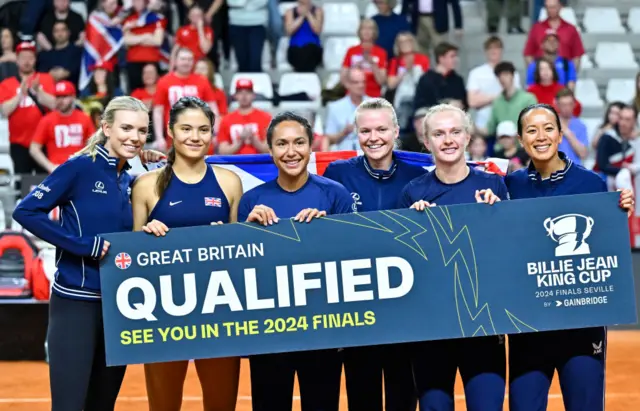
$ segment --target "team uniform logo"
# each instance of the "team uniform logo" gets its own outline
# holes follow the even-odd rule
[[[105,189],[105,184],[101,181],[96,181],[94,185],[94,190],[93,188],[92,192],[102,194],[107,194],[107,192]]]
[[[220,198],[212,197],[204,197],[204,200],[205,206],[220,207],[222,207],[221,199]]]
[[[127,269],[131,266],[132,260],[132,259],[128,253],[122,252],[117,255],[115,259],[115,266],[122,270]]]

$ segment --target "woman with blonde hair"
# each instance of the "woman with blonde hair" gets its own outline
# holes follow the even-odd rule
[[[364,71],[366,84],[365,95],[369,97],[381,97],[382,85],[385,84],[387,76],[387,65],[388,55],[386,51],[375,44],[378,38],[379,34],[377,23],[371,19],[363,19],[359,25],[358,33],[361,43],[348,49],[343,62],[343,66],[341,70],[341,82],[346,85],[350,68],[358,68]]]
[[[57,271],[53,282],[49,309],[48,348],[52,411],[113,409],[125,372],[125,367],[106,367],[101,303],[99,265],[101,260],[108,252],[110,243],[100,236],[105,233],[132,231],[133,220],[130,198],[132,177],[127,173],[128,161],[140,154],[148,134],[149,116],[146,105],[133,97],[117,97],[110,101],[103,114],[100,128],[89,140],[85,147],[56,169],[18,204],[13,214],[14,219],[37,237],[56,246]],[[58,206],[60,210],[60,224],[49,219],[49,212]],[[141,154],[143,160],[157,161],[160,157],[159,152]]]

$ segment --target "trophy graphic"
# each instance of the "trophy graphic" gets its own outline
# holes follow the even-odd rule
[[[593,218],[578,214],[567,214],[552,218],[545,219],[543,225],[551,239],[558,243],[554,253],[556,257],[572,256],[590,254],[590,247],[585,241],[591,233],[594,222]]]

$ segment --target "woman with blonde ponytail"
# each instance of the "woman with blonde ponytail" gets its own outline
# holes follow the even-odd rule
[[[49,308],[48,349],[52,411],[87,410],[113,410],[125,372],[125,367],[106,367],[100,289],[99,262],[109,250],[109,243],[100,236],[104,233],[132,231],[133,219],[130,201],[132,177],[127,173],[128,161],[139,155],[147,138],[149,123],[148,109],[144,103],[132,97],[117,97],[109,102],[102,117],[101,126],[85,147],[57,168],[22,201],[14,211],[13,218],[29,231],[41,239],[56,246],[57,271],[53,283]],[[60,223],[54,222],[47,215],[55,207],[60,207]],[[152,152],[140,157],[157,162],[162,153]]]

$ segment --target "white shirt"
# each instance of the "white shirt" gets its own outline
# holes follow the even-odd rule
[[[419,0],[419,12],[422,13],[432,13],[433,11],[433,0]]]
[[[478,91],[484,94],[494,95],[499,94],[502,90],[502,88],[497,77],[494,72],[494,68],[487,63],[486,63],[475,68],[470,71],[466,87],[469,92],[474,91]],[[485,128],[491,116],[491,104],[480,109],[476,109],[476,114],[475,123],[478,128]],[[517,70],[514,76],[514,81],[516,88],[521,89],[521,80]]]

